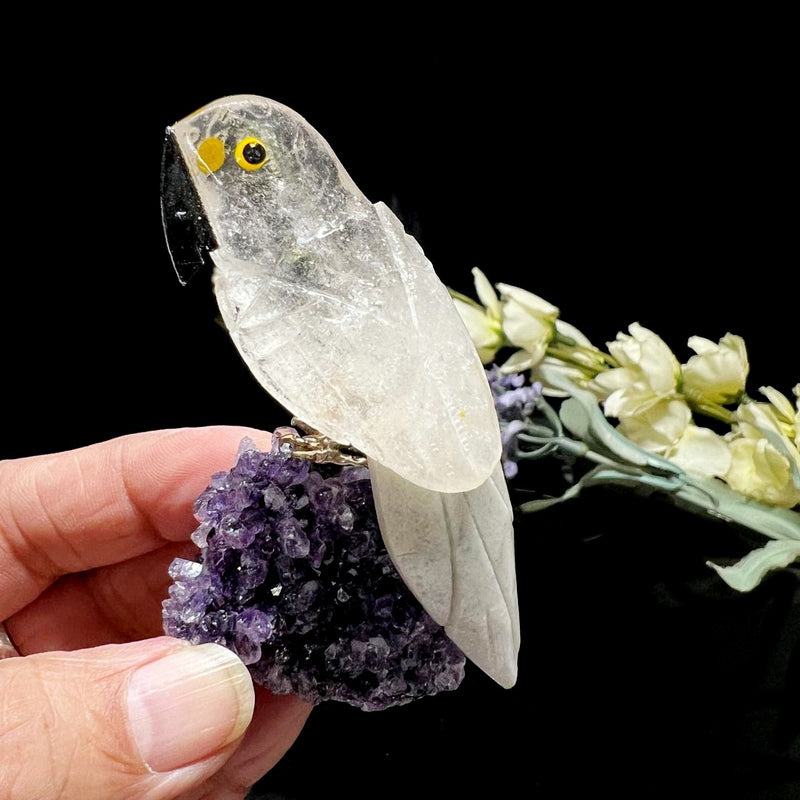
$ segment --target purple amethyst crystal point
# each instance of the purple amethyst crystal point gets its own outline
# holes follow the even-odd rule
[[[176,559],[169,569],[173,582],[163,606],[164,633],[196,643],[215,642],[230,648],[247,664],[255,681],[277,694],[295,693],[311,703],[334,699],[367,710],[380,710],[442,691],[456,690],[464,676],[465,657],[406,588],[385,550],[376,519],[369,473],[365,467],[336,467],[292,457],[291,448],[275,439],[270,453],[260,452],[250,440],[243,440],[235,466],[227,473],[217,473],[194,505],[199,525],[192,538],[201,550],[197,562]]]

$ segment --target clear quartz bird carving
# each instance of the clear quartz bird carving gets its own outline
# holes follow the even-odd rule
[[[168,128],[162,170],[162,217],[175,269],[183,283],[210,258],[214,289],[223,321],[245,363],[264,389],[296,418],[333,440],[367,456],[379,523],[388,552],[409,589],[469,659],[505,688],[516,682],[519,636],[512,510],[502,470],[500,431],[489,386],[479,357],[448,292],[418,244],[386,204],[370,202],[357,187],[323,137],[299,114],[278,102],[258,96],[238,95],[217,99]]]

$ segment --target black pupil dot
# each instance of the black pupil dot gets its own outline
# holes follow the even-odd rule
[[[260,143],[247,143],[242,150],[242,156],[247,163],[254,164],[261,164],[266,158],[266,151],[264,146]]]

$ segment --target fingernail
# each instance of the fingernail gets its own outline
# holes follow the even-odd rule
[[[239,657],[215,643],[195,646],[188,646],[137,669],[130,678],[127,695],[130,725],[141,756],[151,769],[157,772],[167,772],[210,756],[243,734],[252,717],[254,702],[254,691],[249,673]]]

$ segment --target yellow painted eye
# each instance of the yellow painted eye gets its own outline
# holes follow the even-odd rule
[[[210,137],[201,142],[197,149],[197,163],[199,170],[205,174],[211,174],[221,168],[224,163],[225,157],[225,147],[223,142],[217,137]]]
[[[235,157],[236,161],[241,168],[248,171],[258,170],[265,165],[269,159],[266,147],[261,141],[254,137],[247,137],[238,143],[235,149]]]

